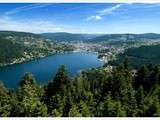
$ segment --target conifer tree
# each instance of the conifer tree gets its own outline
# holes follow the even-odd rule
[[[65,90],[67,86],[70,82],[70,81],[67,70],[66,69],[64,65],[62,65],[58,70],[58,71],[55,76],[53,80],[54,81],[49,82],[45,90],[46,92],[46,97],[50,97],[49,98],[56,94],[57,93],[63,93],[63,90]]]
[[[0,117],[6,117],[10,116],[11,108],[10,102],[12,98],[10,98],[9,91],[8,90],[0,80]]]
[[[81,113],[80,113],[78,108],[76,104],[73,104],[69,112],[69,117],[81,117],[82,116]]]
[[[19,106],[17,106],[17,108],[19,112],[16,116],[23,116],[27,117],[40,116],[47,116],[47,109],[46,105],[42,102],[43,91],[42,93],[43,90],[39,87],[41,86],[38,86],[33,76],[31,75],[33,74],[28,73],[26,74],[25,74],[21,82],[20,81],[20,86],[17,93],[18,94],[18,98]]]

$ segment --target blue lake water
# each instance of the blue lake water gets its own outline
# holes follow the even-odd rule
[[[84,70],[86,69],[99,67],[103,65],[103,61],[102,63],[97,57],[97,54],[88,52],[80,52],[76,53],[58,54],[40,59],[27,62],[21,64],[17,64],[1,68],[0,69],[0,80],[2,80],[5,85],[10,88],[16,88],[24,74],[27,72],[29,72],[33,74],[39,84],[44,84],[46,83],[53,78],[57,71],[60,65],[64,65],[66,66],[68,70],[70,75],[73,76],[77,74],[80,70]]]

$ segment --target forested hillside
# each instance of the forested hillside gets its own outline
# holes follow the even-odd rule
[[[2,66],[10,64],[18,63],[36,58],[42,57],[53,54],[59,52],[69,51],[73,50],[72,46],[64,44],[62,44],[52,41],[47,40],[41,36],[36,34],[20,32],[6,31],[1,31],[0,34],[0,66]]]
[[[55,117],[59,116],[68,117],[78,117],[101,116],[105,117],[130,116],[151,116],[155,117],[160,116],[160,65],[145,65],[135,71],[130,68],[128,60],[124,60],[126,61],[110,71],[105,68],[101,68],[85,71],[78,75],[74,78],[70,78],[66,69],[64,66],[61,66],[55,76],[47,85],[43,86],[37,84],[35,79],[30,73],[26,73],[16,90],[7,89],[1,82],[0,87],[0,116],[23,116],[27,117],[46,116],[46,117],[50,116]]]
[[[95,43],[99,42],[97,43],[101,42],[114,41],[121,41],[119,42],[128,41],[137,41],[152,40],[160,40],[160,34],[150,33],[146,33],[144,34],[108,34],[99,36],[89,40],[91,42],[97,42]]]
[[[0,57],[0,62],[1,64],[5,63],[9,63],[13,60],[12,59],[16,58],[14,59],[19,58],[22,56],[23,56],[23,55],[25,48],[24,46],[17,43],[13,43],[13,42],[7,39],[3,38],[0,37],[0,54],[1,52]]]
[[[44,33],[40,35],[42,36],[49,39],[60,42],[80,42],[81,41],[86,42],[91,39],[92,39],[96,37],[101,35],[97,34],[80,34],[68,33],[64,32],[61,32],[57,33]]]
[[[125,52],[117,55],[117,59],[113,61],[110,61],[109,64],[113,65],[117,65],[123,61],[124,61],[125,58],[129,58],[132,62],[132,66],[134,67],[138,67],[144,64],[160,64],[160,45],[152,45],[148,46],[142,46],[138,48],[130,48],[124,51]]]
[[[102,43],[110,41],[118,41],[122,42],[127,41],[137,41],[154,40],[160,40],[160,34],[153,33],[137,34],[78,34],[70,33],[61,32],[57,33],[44,33],[40,35],[46,38],[60,42],[76,42],[80,41],[87,42]]]

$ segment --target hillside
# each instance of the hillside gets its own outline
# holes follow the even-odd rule
[[[30,60],[36,58],[42,57],[59,52],[69,51],[72,50],[72,47],[68,45],[64,44],[60,44],[53,41],[49,41],[39,35],[31,33],[18,32],[10,31],[0,31],[0,66],[8,65],[9,64],[20,63],[24,61]]]
[[[116,65],[122,62],[122,60],[123,62],[125,58],[129,58],[133,67],[138,67],[144,64],[150,64],[148,63],[156,64],[160,64],[160,52],[159,54],[160,49],[160,45],[151,45],[149,46],[142,46],[138,48],[130,48],[124,51],[124,53],[122,53],[118,55],[117,54],[117,59],[113,61],[110,61],[109,64],[114,65]]]
[[[60,33],[45,33],[39,34],[42,36],[48,39],[54,40],[60,42],[75,42],[79,41],[88,42],[94,42],[98,43],[112,41],[133,41],[137,40],[135,41],[153,40],[160,40],[160,34],[153,33],[137,34],[78,34],[62,32],[58,32]]]
[[[147,33],[143,34],[108,34],[99,36],[89,40],[91,42],[100,42],[115,41],[130,41],[135,40],[139,41],[148,40],[160,40],[160,34],[150,33]]]
[[[101,36],[97,34],[80,34],[68,33],[64,32],[60,32],[58,33],[45,33],[41,34],[43,37],[53,40],[60,42],[74,42],[81,41],[85,42],[98,36]]]

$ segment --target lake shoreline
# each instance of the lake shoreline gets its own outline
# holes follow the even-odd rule
[[[18,62],[14,63],[10,63],[2,65],[0,65],[0,68],[6,67],[14,65],[26,63],[32,61],[38,60],[48,57],[59,54],[63,54],[74,53],[79,53],[83,52],[81,53],[85,52],[97,54],[97,58],[101,61],[103,62],[103,60],[99,58],[98,57],[98,52],[90,51],[83,51],[85,50],[78,51],[80,50],[76,51],[78,50],[72,50],[74,51],[70,51],[58,52],[54,53],[44,56],[37,57],[33,58]]]
[[[41,59],[51,56],[58,54],[64,54],[71,53],[74,51],[67,51],[63,52],[56,52],[48,55],[36,57],[34,59],[34,57],[30,59],[26,59],[26,60],[13,63],[3,64],[5,65],[0,65],[0,68],[6,67],[14,65],[26,63],[32,61]]]

